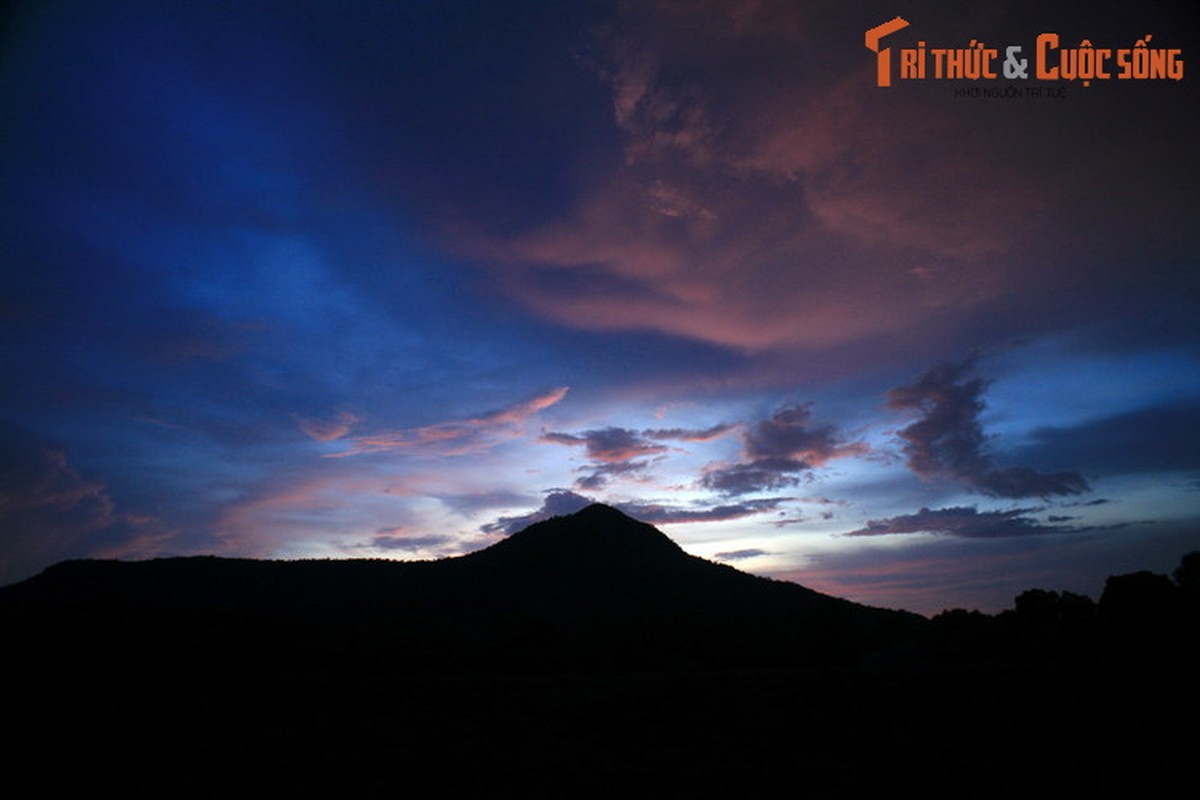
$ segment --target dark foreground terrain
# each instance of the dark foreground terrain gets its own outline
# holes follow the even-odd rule
[[[775,797],[874,797],[916,793],[938,797],[1191,796],[1197,740],[1196,557],[1186,558],[1174,580],[1146,573],[1112,578],[1099,604],[1068,594],[1028,591],[1003,615],[949,612],[933,619],[850,604],[791,584],[769,581],[688,556],[657,531],[600,505],[540,524],[478,554],[427,564],[380,562],[264,562],[198,558],[135,563],[70,562],[0,592],[3,630],[7,785],[32,784],[32,797],[78,789],[139,797]]]

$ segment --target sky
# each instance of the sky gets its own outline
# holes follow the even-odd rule
[[[147,558],[196,554],[265,558],[442,558],[479,550],[536,520],[604,501],[657,526],[692,554],[859,602],[929,614],[955,607],[997,612],[1030,587],[1099,596],[1106,576],[1144,569],[1167,573],[1200,544],[1200,334],[1197,215],[1200,36],[1183,3],[973,3],[750,0],[655,2],[63,2],[13,3],[0,27],[0,198],[0,583],[17,582],[65,558]],[[901,16],[874,44],[866,33]]]

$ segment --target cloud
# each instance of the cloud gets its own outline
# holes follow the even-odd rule
[[[724,521],[744,518],[773,510],[792,498],[768,498],[706,507],[680,507],[667,504],[645,501],[611,502],[613,507],[634,518],[651,525],[659,525]],[[513,534],[534,523],[557,516],[570,515],[596,501],[572,491],[558,490],[548,494],[541,507],[527,514],[509,517],[502,517],[481,527],[484,533]]]
[[[598,39],[592,52],[595,69],[611,90],[613,120],[622,137],[623,161],[579,189],[578,201],[561,217],[508,237],[475,237],[476,254],[497,270],[503,290],[541,314],[575,327],[605,330],[655,330],[744,349],[831,345],[929,322],[929,310],[1005,294],[1013,286],[991,270],[967,265],[1007,251],[1027,214],[1040,201],[1021,173],[973,156],[977,140],[953,135],[962,125],[952,107],[885,95],[872,86],[873,64],[859,33],[841,47],[813,46],[813,35],[846,36],[840,24],[814,35],[825,12],[801,12],[786,2],[760,2],[733,10],[720,4],[629,6]],[[962,184],[988,186],[990,191],[963,196]],[[753,66],[730,71],[730,63]]]
[[[471,421],[483,424],[506,424],[515,425],[520,424],[530,417],[561,402],[569,391],[569,387],[562,386],[526,401],[507,408],[486,415]]]
[[[987,495],[1006,498],[1045,497],[1083,494],[1091,490],[1090,484],[1076,471],[1065,471],[1049,473],[1037,471],[1027,467],[1009,466],[1000,468],[993,468],[982,474],[974,477],[974,482]]]
[[[667,447],[650,442],[634,431],[618,427],[610,427],[602,429],[585,431],[581,434],[551,433],[543,434],[540,441],[568,445],[584,445],[588,457],[595,461],[610,464],[628,461],[635,458],[663,453],[667,451]]]
[[[875,85],[875,56],[862,46],[863,31],[887,18],[832,4],[761,0],[751,3],[620,3],[589,49],[586,58],[607,89],[620,152],[589,153],[597,167],[577,179],[560,211],[515,228],[474,220],[445,237],[489,275],[496,289],[543,317],[573,328],[604,331],[655,331],[747,351],[806,349],[900,339],[909,354],[954,332],[1039,327],[1048,318],[1093,321],[1098,308],[1118,308],[1122,289],[1143,289],[1148,257],[1167,286],[1189,288],[1188,257],[1196,245],[1188,184],[1175,159],[1129,159],[1127,153],[1144,151],[1146,113],[1164,122],[1154,133],[1166,152],[1184,152],[1195,127],[1190,110],[1148,92],[1081,106],[1065,117],[1055,104],[1004,105],[961,102],[926,81],[884,90]],[[949,15],[928,8],[894,39],[897,46],[966,40],[968,35],[1018,42],[1036,33],[1020,15],[1004,18],[977,7]],[[1092,281],[1078,285],[1077,269],[1097,258]],[[1093,170],[1094,163],[1112,163],[1120,176]],[[1051,142],[1040,134],[1050,125],[1063,134]]]
[[[457,456],[487,450],[499,443],[524,435],[523,425],[529,418],[561,401],[567,395],[568,387],[561,387],[527,401],[473,418],[446,422],[410,429],[382,431],[373,434],[351,437],[351,449],[327,455],[341,457],[375,452],[410,451],[447,456]]]
[[[56,561],[86,552],[88,538],[114,525],[116,518],[115,506],[104,484],[84,477],[69,465],[64,450],[10,426],[4,426],[0,431],[0,570],[0,581],[6,582],[22,578]]]
[[[673,440],[691,442],[708,442],[725,435],[736,428],[735,424],[723,423],[704,429],[685,429],[681,428],[659,429],[650,429],[643,431],[643,435],[652,439],[661,440]]]
[[[1031,588],[1066,590],[1099,598],[1106,576],[1144,569],[1167,573],[1174,568],[1182,554],[1197,548],[1196,519],[1131,525],[1137,527],[1118,536],[1099,537],[1088,535],[1108,528],[1090,528],[1077,535],[1055,535],[1052,547],[1044,536],[1010,536],[971,538],[949,535],[892,538],[886,542],[870,535],[844,541],[848,546],[811,554],[805,567],[772,571],[770,577],[794,581],[828,594],[884,607],[903,608],[929,615],[954,607],[977,608],[991,614],[1012,607],[1014,597]]]
[[[831,460],[866,453],[867,447],[862,443],[843,443],[839,437],[836,428],[831,425],[812,426],[811,405],[781,407],[768,419],[760,421],[747,430],[744,437],[746,456],[753,461],[797,460],[804,463],[808,468],[819,467]]]
[[[1179,404],[1139,409],[1091,421],[1073,428],[1043,428],[1034,431],[1031,437],[1032,443],[1018,452],[1023,457],[1051,464],[1086,463],[1090,471],[1107,474],[1200,470],[1200,406]]]
[[[625,428],[613,427],[585,431],[579,434],[552,432],[543,434],[540,441],[572,446],[577,445],[585,446],[588,457],[597,462],[614,463],[667,452],[669,448],[654,442],[671,440],[690,442],[708,442],[725,435],[737,426],[730,424],[718,424],[706,429],[673,428],[669,429],[647,429],[640,432]]]
[[[481,531],[490,534],[501,533],[510,535],[524,529],[530,525],[553,517],[569,515],[591,505],[594,501],[582,495],[570,491],[558,490],[549,493],[540,508],[527,514],[508,517],[501,517],[493,522],[481,526]]]
[[[446,545],[456,543],[455,537],[435,534],[419,535],[406,534],[403,528],[390,528],[378,531],[378,535],[371,538],[369,546],[378,549],[391,551],[395,550],[413,553],[444,549]]]
[[[578,479],[575,484],[576,488],[587,491],[595,491],[605,486],[615,476],[628,476],[642,472],[650,463],[646,460],[634,460],[643,457],[665,454],[669,448],[649,441],[635,431],[617,426],[602,429],[585,431],[579,434],[549,432],[542,435],[541,442],[585,447],[587,456],[593,462],[589,473]]]
[[[657,442],[664,441],[707,442],[724,435],[736,426],[729,424],[719,424],[706,429],[649,429],[639,432],[628,428],[612,427],[584,431],[578,434],[559,432],[546,432],[538,441],[569,446],[583,446],[588,457],[593,463],[589,474],[577,480],[576,487],[583,490],[595,490],[605,486],[613,476],[631,475],[644,471],[650,464],[649,458],[666,454],[670,448]]]
[[[200,525],[212,538],[204,547],[226,554],[262,558],[330,553],[337,550],[353,551],[372,547],[372,536],[381,538],[378,547],[402,549],[399,539],[446,533],[423,509],[446,508],[460,514],[504,504],[499,498],[463,494],[452,470],[405,470],[400,474],[379,473],[369,464],[354,461],[301,458],[255,482],[238,485],[236,493],[228,491],[210,499],[206,507],[211,516]],[[439,555],[450,551],[452,547],[438,548]]]
[[[795,486],[799,481],[797,474],[822,466],[835,459],[865,454],[869,449],[864,443],[843,441],[834,425],[812,425],[812,412],[809,405],[791,405],[780,408],[769,418],[749,426],[743,433],[743,462],[729,466],[714,466],[706,469],[700,480],[702,486],[729,495],[735,495]]]
[[[987,539],[1069,533],[1080,530],[1059,523],[1063,518],[1050,517],[1053,524],[1046,524],[1028,516],[1041,510],[1034,508],[1020,508],[1003,511],[979,511],[974,507],[951,507],[933,510],[923,507],[917,513],[868,522],[866,527],[842,534],[853,537],[919,533],[929,533],[969,539]]]
[[[899,431],[909,468],[923,478],[942,476],[960,480],[986,495],[1009,498],[1040,497],[1083,494],[1091,488],[1078,472],[1063,471],[1048,473],[1021,466],[996,466],[985,450],[985,438],[979,417],[985,406],[981,398],[989,382],[974,375],[973,359],[959,364],[942,364],[921,375],[913,384],[892,389],[887,394],[887,406],[895,410],[920,412],[920,418]]]
[[[749,548],[722,552],[714,554],[714,558],[721,561],[731,561],[744,560],[769,555],[769,551],[756,548]]]
[[[297,417],[297,423],[303,432],[312,439],[322,442],[334,441],[347,435],[360,418],[351,412],[347,411],[340,411],[333,420],[319,420]]]
[[[700,480],[701,486],[729,495],[736,495],[781,489],[798,485],[799,479],[794,473],[804,470],[806,466],[801,462],[786,460],[780,462],[758,462],[751,464],[737,464],[727,467],[707,467]]]
[[[65,448],[9,424],[0,424],[0,584],[22,579],[51,564],[69,558],[110,556],[120,554],[131,556],[155,553],[157,544],[168,535],[155,517],[121,513],[104,482],[83,475],[70,464]]]
[[[867,453],[867,446],[860,442],[848,443],[842,440],[834,425],[813,425],[811,408],[807,405],[790,405],[779,408],[770,418],[756,422],[743,430],[743,463],[706,468],[700,480],[702,486],[729,496],[786,488],[799,484],[797,474],[822,466],[832,460]],[[593,463],[590,473],[577,481],[576,488],[593,491],[602,488],[612,476],[633,474],[645,470],[650,463],[645,458],[659,456],[669,451],[660,441],[708,442],[741,427],[728,422],[703,429],[668,428],[638,431],[618,427],[590,430],[577,434],[554,432],[543,434],[540,441],[571,446],[583,446]]]
[[[243,487],[235,498],[220,505],[211,524],[211,530],[223,551],[240,556],[257,557],[271,557],[277,555],[286,542],[300,540],[320,522],[323,528],[345,502],[346,496],[340,483],[322,475],[282,475],[265,480],[255,486]]]
[[[586,491],[593,491],[603,488],[615,477],[634,477],[643,474],[650,465],[650,461],[626,461],[628,462],[604,463],[588,468],[591,472],[575,480],[575,488]]]
[[[736,520],[774,510],[783,503],[793,499],[784,497],[749,500],[733,504],[726,504],[707,507],[680,507],[648,502],[626,502],[613,504],[616,508],[648,524],[658,525]]]

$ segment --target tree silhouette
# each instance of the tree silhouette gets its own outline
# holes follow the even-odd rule
[[[1136,658],[1157,657],[1175,649],[1179,642],[1181,615],[1180,590],[1167,576],[1147,571],[1108,577],[1100,600],[1099,609],[1106,639],[1111,648]]]
[[[1194,596],[1200,592],[1200,551],[1193,551],[1184,555],[1181,559],[1180,565],[1173,571],[1173,577],[1177,586],[1186,594]]]

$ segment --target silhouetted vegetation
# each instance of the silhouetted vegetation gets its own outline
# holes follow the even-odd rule
[[[479,554],[434,562],[341,561],[269,562],[204,557],[140,562],[68,562],[0,592],[0,621],[5,639],[6,721],[17,742],[10,754],[10,782],[35,777],[44,794],[76,787],[149,797],[467,797],[766,796],[788,785],[818,797],[871,797],[911,790],[929,796],[1025,797],[1031,790],[1146,796],[1189,776],[1195,741],[1189,725],[1182,734],[1146,721],[1164,709],[1185,719],[1194,717],[1198,553],[1186,555],[1172,577],[1143,573],[1111,577],[1099,599],[1033,588],[996,616],[958,609],[927,618],[850,603],[688,556],[659,532],[606,507],[594,506],[578,514],[538,524]],[[35,766],[49,757],[71,767],[48,772]]]
[[[1101,659],[1118,660],[1180,660],[1194,657],[1200,649],[1200,604],[1196,604],[1196,574],[1200,553],[1188,553],[1171,577],[1146,571],[1108,577],[1098,604],[1082,594],[1030,589],[1016,597],[1013,608],[992,616],[956,608],[933,616],[930,637],[934,657],[952,660],[1038,660],[1059,662]]]

